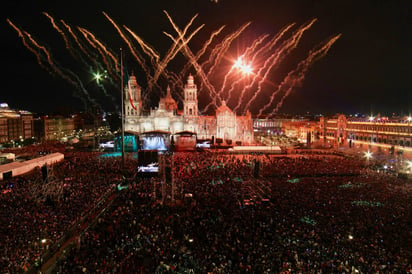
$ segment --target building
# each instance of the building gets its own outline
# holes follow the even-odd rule
[[[125,131],[139,134],[154,131],[165,131],[171,134],[176,134],[180,132],[192,132],[196,134],[198,139],[219,139],[228,144],[251,144],[254,142],[252,117],[249,111],[243,116],[237,116],[223,101],[220,107],[218,107],[214,116],[207,116],[199,115],[198,107],[197,88],[192,75],[189,75],[183,91],[183,110],[178,110],[178,105],[171,95],[170,88],[167,88],[166,96],[160,99],[158,107],[147,112],[142,109],[141,89],[137,83],[135,76],[131,75],[125,90]]]
[[[8,134],[7,117],[6,117],[1,114],[0,115],[0,144],[9,142]]]
[[[254,132],[264,133],[278,135],[282,135],[283,133],[282,128],[282,124],[285,120],[286,119],[270,118],[272,119],[266,118],[255,118],[253,122]]]
[[[75,123],[74,118],[68,118],[60,116],[48,117],[50,116],[42,116],[34,120],[35,136],[38,140],[42,141],[63,140],[69,136],[72,136],[75,129]]]
[[[320,121],[321,137],[333,143],[338,146],[357,146],[367,148],[376,148],[379,150],[388,150],[392,152],[405,150],[406,151],[412,151],[412,121],[411,117],[396,118],[378,117],[361,118],[351,117],[347,117],[344,115],[337,115],[339,116],[329,118],[321,117]]]
[[[312,143],[316,140],[318,139],[318,122],[314,121],[304,120],[295,120],[293,121],[283,122],[282,127],[282,129],[285,135],[292,138],[296,138],[299,142],[307,144],[311,144]]]
[[[21,110],[15,111],[17,110],[10,109],[7,103],[0,103],[0,143],[14,142],[21,142],[34,136],[33,127],[33,114],[27,111]]]
[[[284,135],[290,138],[295,139],[301,143],[309,145],[319,139],[319,124],[317,118],[313,117],[292,116],[284,115],[280,115],[270,118],[263,118],[261,117],[254,119],[254,129],[255,133],[259,133],[263,135]]]

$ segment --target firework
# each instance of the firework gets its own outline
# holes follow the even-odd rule
[[[201,24],[189,33],[198,15],[194,15],[182,29],[178,26],[167,11],[163,11],[176,34],[175,36],[165,31],[162,33],[172,40],[169,49],[163,54],[128,27],[124,25],[120,26],[106,13],[102,12],[104,16],[113,26],[141,68],[146,78],[146,88],[142,87],[142,99],[144,103],[149,101],[149,94],[161,89],[159,81],[166,79],[171,86],[174,96],[182,100],[182,91],[184,87],[184,79],[191,69],[195,69],[195,76],[200,80],[198,93],[204,100],[200,101],[204,108],[199,113],[207,113],[210,108],[217,108],[222,101],[233,107],[234,112],[244,113],[252,107],[259,110],[259,115],[271,109],[270,114],[277,112],[291,92],[301,85],[309,68],[318,60],[326,55],[330,48],[338,39],[341,35],[337,35],[313,48],[305,59],[298,62],[296,68],[289,72],[279,84],[274,83],[270,80],[271,72],[280,67],[282,63],[298,45],[304,33],[312,27],[316,18],[299,27],[288,37],[287,36],[296,23],[288,24],[272,37],[268,34],[261,34],[255,39],[250,39],[250,44],[245,46],[234,62],[233,57],[233,43],[242,36],[252,22],[245,23],[232,32],[224,33],[227,28],[226,24],[211,32],[198,51],[194,53],[188,45],[200,31],[204,29],[205,24]],[[104,86],[107,82],[118,88],[119,70],[118,56],[106,44],[90,31],[83,27],[72,27],[60,19],[61,27],[52,16],[45,12],[43,14],[49,19],[53,27],[63,38],[65,45],[71,56],[89,68],[90,73],[97,71],[105,72],[105,78],[96,82],[98,86],[106,97],[110,97],[115,105],[115,96]],[[34,54],[39,65],[53,75],[63,78],[80,92],[75,95],[82,99],[84,103],[98,106],[97,99],[90,96],[79,76],[53,59],[51,52],[44,46],[35,40],[31,34],[19,28],[8,19],[10,26],[16,30],[25,47]],[[168,70],[170,62],[180,53],[188,62],[179,70],[180,74]],[[258,100],[267,102],[264,106],[255,105]]]

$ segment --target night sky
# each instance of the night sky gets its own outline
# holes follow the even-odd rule
[[[106,13],[120,26],[126,26],[157,51],[162,59],[174,42],[162,32],[177,36],[164,12],[165,9],[182,30],[194,15],[198,14],[188,33],[205,23],[203,28],[189,41],[188,47],[195,53],[199,50],[214,31],[225,25],[224,29],[213,41],[200,63],[206,60],[212,49],[247,22],[252,22],[233,42],[221,58],[220,64],[211,75],[210,82],[218,90],[233,61],[241,54],[259,37],[265,34],[272,38],[288,25],[295,22],[295,26],[281,40],[286,41],[301,26],[316,18],[318,20],[303,35],[295,48],[283,56],[282,61],[269,71],[260,93],[249,107],[252,114],[257,114],[280,84],[317,45],[337,35],[342,34],[330,48],[326,55],[314,62],[304,74],[304,79],[293,86],[276,113],[353,114],[357,113],[390,115],[394,114],[409,115],[412,110],[412,91],[410,87],[412,56],[412,1],[356,0],[268,1],[219,0],[161,1],[24,1],[8,1],[2,4],[2,35],[1,52],[4,63],[0,101],[8,103],[11,108],[28,110],[37,113],[49,113],[73,111],[81,111],[93,106],[105,111],[117,110],[120,103],[119,80],[102,80],[99,87],[90,72],[105,65],[102,56],[82,39],[89,51],[95,54],[94,62],[82,53],[71,38],[72,50],[79,53],[80,58],[74,58],[66,47],[63,38],[43,13],[47,13],[63,28],[60,19],[75,29],[77,25],[88,30],[118,58],[121,47],[126,72],[135,74],[142,88],[148,88],[147,76],[119,34],[102,12]],[[69,80],[55,72],[42,53],[40,65],[36,55],[27,48],[10,22],[27,33],[50,52],[53,63]],[[167,70],[176,74],[185,82],[188,75],[181,75],[181,70],[189,60],[179,52],[168,65]],[[154,86],[148,98],[148,107],[157,105],[159,94],[164,93],[169,82],[163,77],[159,77],[157,90]],[[232,108],[237,105],[242,87],[241,82],[236,88],[228,104]],[[199,95],[201,108],[212,101],[206,90]],[[138,52],[143,56],[150,68],[150,61],[135,41],[131,39]],[[200,79],[193,67],[187,71],[195,75],[195,83],[200,87]],[[276,99],[264,112],[271,113],[281,98]],[[245,96],[240,111],[253,94],[250,90]],[[172,85],[172,93],[177,100],[181,91]],[[77,87],[80,82],[87,92],[89,99]],[[266,57],[275,52],[279,44]],[[232,74],[230,81],[236,81]],[[266,60],[261,58],[260,65]],[[243,80],[245,85],[250,79]]]

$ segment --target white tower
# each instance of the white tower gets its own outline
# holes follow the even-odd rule
[[[138,132],[140,131],[140,115],[142,110],[141,89],[139,85],[137,84],[136,77],[133,75],[129,77],[127,85],[124,89],[125,94],[124,99],[125,119],[124,123],[125,123],[124,127],[125,131],[129,131]]]
[[[197,117],[198,115],[198,106],[197,91],[197,87],[194,83],[194,80],[192,75],[190,74],[188,77],[187,84],[185,85],[184,92],[184,101],[183,105],[184,109],[183,112],[185,117]]]
[[[125,89],[125,102],[126,117],[131,116],[139,116],[142,109],[141,93],[141,89],[139,85],[137,84],[136,77],[133,75],[129,78],[127,87]]]

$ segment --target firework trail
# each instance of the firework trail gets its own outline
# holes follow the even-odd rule
[[[83,35],[86,40],[91,46],[97,50],[102,58],[107,70],[111,70],[110,65],[106,56],[102,50],[90,39],[92,38],[89,38],[89,35],[87,31],[80,27],[78,27],[79,30]]]
[[[246,49],[245,51],[231,68],[231,69],[228,74],[226,74],[220,91],[219,92],[221,95],[226,87],[226,76],[235,68],[242,70],[242,66],[245,66],[243,59],[249,59],[249,57],[256,49],[269,35],[266,34],[254,40],[251,46]],[[246,75],[247,76],[251,73],[246,73],[243,71],[239,71],[240,74],[241,72],[242,77],[238,78],[237,80],[232,82],[230,89],[228,91],[228,95],[226,100],[227,104],[231,98],[232,91],[233,91],[236,85],[244,80]],[[254,64],[250,62],[246,65]],[[238,64],[237,63],[237,62],[242,62]],[[256,54],[253,55],[256,56]],[[257,76],[256,74],[255,77]]]
[[[196,58],[192,52],[187,46],[188,43],[196,32],[201,29],[199,28],[203,27],[203,25],[200,27],[195,31],[193,33],[186,41],[184,38],[184,31],[182,32],[175,24],[170,16],[168,16],[170,22],[179,36],[181,41],[181,43],[178,48],[177,52],[183,49],[183,54],[187,57],[198,74],[203,81],[209,91],[209,96],[211,96],[211,98],[215,98],[216,96],[217,95],[213,85],[209,82],[209,79],[204,72],[203,68],[199,65],[196,59]],[[174,43],[179,43],[179,40],[174,39],[171,35],[168,35],[169,39],[170,37]]]
[[[201,49],[197,52],[195,56],[194,61],[198,62],[198,61],[205,53],[207,49],[210,45],[215,37],[220,34],[220,32],[226,27],[223,25],[217,30],[212,33],[209,38],[204,44]],[[189,69],[192,65],[192,61],[189,61],[184,67],[182,70],[182,75],[186,75]]]
[[[243,59],[243,55],[241,56],[240,56],[236,62],[229,70],[225,75],[223,81],[222,87],[221,88],[217,94],[220,100],[222,98],[223,90],[225,89],[227,80],[228,80],[229,76],[231,76],[231,75],[233,71],[238,69],[237,64],[236,64],[238,61]],[[206,108],[210,107],[210,106],[213,102],[211,102],[204,108]],[[214,102],[215,105],[216,103],[216,98],[214,98]],[[230,98],[227,99],[227,100],[228,101]]]
[[[285,27],[272,38],[267,44],[263,46],[255,52],[251,59],[250,63],[255,64],[258,57],[259,56],[269,52],[278,42],[285,34],[287,31],[295,25],[295,23],[292,23]],[[268,61],[267,60],[270,59],[270,55],[269,58],[267,58],[264,65],[260,67],[258,71],[255,75],[250,83],[244,87],[244,88],[241,92],[241,96],[239,101],[237,102],[243,101],[243,99],[245,92],[253,86],[259,78],[261,79],[262,77],[259,77],[266,67]],[[238,110],[236,109],[241,105],[239,105],[239,103],[234,111]],[[255,93],[254,96],[256,97],[259,93]],[[229,97],[230,95],[232,93],[229,93]]]
[[[75,59],[75,55],[74,52],[73,52],[68,39],[66,35],[63,31],[55,22],[54,18],[47,13],[45,12],[42,13],[50,20],[52,25],[58,32],[63,38],[66,48]]]
[[[209,78],[210,76],[214,71],[214,70],[220,62],[222,58],[222,56],[226,53],[230,46],[233,41],[252,23],[250,21],[239,28],[238,30],[231,34],[225,37],[223,42],[218,45],[213,49],[211,54],[208,60],[204,63],[200,65],[203,68],[205,68],[206,64],[211,63],[213,63],[212,64],[205,78]],[[209,104],[200,112],[207,113],[208,109],[212,104]],[[203,89],[203,85],[200,86],[200,91],[204,90]],[[215,98],[213,97],[209,95],[211,98]]]
[[[145,63],[143,59],[129,40],[124,34],[122,30],[120,28],[114,21],[114,20],[109,17],[105,12],[102,12],[103,14],[115,28],[119,34],[120,36],[125,42],[126,43],[135,59],[139,64],[145,73],[148,81],[151,80],[149,76],[150,76],[149,69]]]
[[[94,104],[92,105],[98,106],[95,100],[91,98],[78,76],[71,71],[65,68],[59,67],[53,60],[49,51],[45,47],[41,45],[28,33],[19,29],[8,19],[9,24],[18,32],[23,41],[23,43],[29,50],[35,54],[40,65],[40,66],[53,75],[57,75],[66,80],[70,84],[75,87],[78,91],[82,92],[84,96],[80,93],[76,94],[76,93],[72,94],[77,98],[79,98],[82,102],[84,107],[87,108],[88,101]],[[46,59],[48,65],[50,66],[51,70],[45,66],[41,60],[42,58]],[[28,43],[29,42],[37,48],[37,50],[30,46]],[[40,54],[41,52],[46,56],[44,57]]]
[[[211,33],[209,39],[205,41],[200,50],[194,54],[189,47],[189,43],[196,34],[203,28],[204,24],[188,35],[188,31],[198,15],[193,16],[182,30],[176,25],[168,13],[164,11],[172,26],[177,33],[175,37],[163,31],[173,42],[162,59],[159,53],[125,25],[121,28],[103,11],[104,15],[116,29],[121,38],[125,41],[131,52],[145,73],[148,86],[145,91],[150,91],[155,85],[162,92],[157,82],[161,76],[171,83],[177,97],[183,100],[181,93],[175,92],[185,87],[181,77],[167,70],[168,65],[180,52],[188,61],[180,71],[184,76],[191,67],[195,69],[197,77],[201,78],[199,92],[207,92],[212,101],[199,113],[206,113],[211,106],[217,107],[217,103],[226,97],[228,103],[234,96],[234,90],[238,88],[240,83],[246,79],[246,74],[237,75],[241,72],[242,67],[231,66],[223,78],[218,92],[210,81],[211,77],[221,75],[218,70],[227,53],[232,47],[233,42],[247,29],[251,22],[246,23],[224,37],[220,43],[210,50],[210,46],[216,37],[221,34],[225,26],[223,26]],[[293,23],[286,26],[272,38],[268,39],[269,34],[262,35],[253,41],[240,57],[245,66],[252,64],[258,65],[249,76],[249,82],[240,92],[234,113],[242,106],[245,98],[251,97],[244,107],[246,111],[262,92],[269,75],[298,44],[304,32],[312,26],[316,18],[308,24],[301,26],[291,37],[280,43],[284,36],[294,25]],[[71,27],[62,20],[63,30],[48,13],[43,12],[64,40],[65,46],[73,57],[80,60],[92,70],[91,63],[100,70],[106,68],[109,73],[114,75],[106,78],[114,85],[113,79],[118,78],[118,63],[115,54],[101,42],[89,31],[79,26],[75,33]],[[40,66],[51,74],[60,76],[76,88],[77,95],[84,103],[91,102],[94,106],[98,106],[97,102],[91,98],[79,77],[71,71],[54,62],[49,51],[34,40],[30,34],[19,29],[7,18],[8,23],[16,30],[26,48],[35,55]],[[286,76],[282,82],[271,95],[268,103],[260,110],[259,115],[272,106],[275,97],[281,97],[273,111],[273,114],[282,106],[283,102],[293,89],[303,81],[307,71],[316,61],[325,56],[330,48],[341,35],[337,35],[328,41],[311,50],[306,59],[300,62],[297,67]],[[99,88],[103,91],[105,96],[110,96],[105,87],[97,82]],[[142,93],[143,102],[147,101],[150,93]],[[252,87],[256,87],[256,92],[248,95]],[[206,60],[202,63],[198,62],[202,57]],[[78,47],[72,48],[75,42]],[[142,56],[139,51],[143,53],[146,61]],[[210,54],[205,56],[209,49]],[[147,66],[149,61],[152,66]]]
[[[118,69],[118,65],[117,57],[112,53],[90,32],[83,28],[78,27],[79,31],[83,34],[87,42],[99,52],[103,59],[106,69],[103,68],[103,65],[98,62],[96,58],[92,58],[93,64],[98,67],[98,71],[104,71],[108,72],[111,77],[105,77],[108,81],[108,82],[114,86],[117,86],[114,81],[119,78],[117,73]],[[104,86],[98,83],[98,85],[102,90],[106,96],[109,96]],[[107,58],[108,55],[114,64],[114,72],[113,70],[111,64]],[[87,63],[83,60],[86,65],[90,67]],[[96,73],[92,71],[92,75]],[[77,42],[78,40],[76,36]]]
[[[168,82],[172,83],[171,85],[171,89],[173,90],[177,89],[179,90],[183,90],[184,86],[184,84],[181,78],[176,73],[172,72],[168,72]]]
[[[292,37],[283,42],[279,49],[267,59],[261,69],[258,73],[259,76],[264,70],[263,76],[259,77],[258,88],[251,99],[247,102],[244,108],[245,110],[249,108],[251,104],[257,97],[261,93],[263,83],[265,82],[269,73],[273,68],[275,66],[279,65],[284,58],[294,49],[296,48],[304,32],[310,28],[318,19],[314,19],[308,23],[308,24],[304,25],[297,30]],[[235,109],[237,110],[240,107],[241,101],[240,99]],[[274,97],[273,95],[270,99],[269,105],[271,104]],[[243,89],[241,97],[242,99],[244,94],[246,89]]]
[[[116,57],[109,51],[107,49],[92,33],[85,29],[80,27],[78,27],[79,30],[83,35],[90,45],[96,49],[97,49],[101,56],[102,57],[107,69],[111,75],[115,78],[117,77],[116,72],[118,69],[118,62]],[[115,69],[114,67],[115,72],[112,72],[112,67],[108,59],[107,60],[107,55],[114,63]]]
[[[254,57],[258,56],[261,54],[263,54],[271,52],[272,49],[280,40],[296,23],[291,23],[285,27],[273,37],[271,41],[270,41],[264,46],[259,49],[258,50],[255,54]],[[254,61],[253,57],[252,59],[252,63]]]
[[[322,43],[317,47],[309,52],[308,57],[300,62],[295,69],[288,73],[288,74],[272,95],[273,97],[281,92],[285,88],[287,88],[285,92],[270,115],[273,115],[282,105],[285,99],[296,86],[301,84],[305,77],[306,73],[310,67],[312,65],[318,60],[325,56],[333,44],[340,38],[341,34],[339,34],[329,39],[326,43]],[[259,116],[269,107],[273,100],[271,99],[269,103],[263,106],[260,110],[258,116]]]
[[[158,65],[160,57],[158,53],[151,47],[146,43],[142,39],[126,26],[124,24],[123,26],[132,36],[138,43],[141,47],[145,54],[149,56],[151,59],[153,65]]]
[[[287,29],[283,31],[282,30],[281,34],[276,36],[271,40],[263,46],[258,49],[250,58],[250,64],[254,64],[256,59],[265,49],[267,50],[273,47],[280,38],[286,31]],[[240,57],[242,58],[246,55],[248,60],[249,58],[248,54],[249,55],[253,54],[248,52],[252,51],[253,52],[256,48],[259,45],[269,36],[267,35],[262,35],[260,38],[256,39],[250,48],[246,50],[246,52]],[[234,89],[236,84],[237,84],[244,80],[244,77],[240,77],[237,81],[233,82],[228,92],[228,95],[226,101],[229,103],[230,100]],[[243,97],[247,89],[246,87],[242,90],[240,98],[238,101],[238,104],[234,110],[235,112],[239,106],[240,103],[243,99]],[[254,73],[254,76],[252,80],[252,84],[248,83],[250,84],[247,86],[252,86],[253,84],[259,76],[259,73]],[[225,80],[223,84],[221,92],[225,87]],[[240,65],[235,63],[235,67]],[[243,62],[243,60],[239,61]],[[242,65],[244,64],[239,64]]]
[[[264,54],[269,53],[272,49],[279,41],[285,34],[287,31],[295,25],[295,23],[292,23],[285,27],[279,32],[269,41],[255,52],[253,54],[250,59],[250,64],[255,64],[257,58],[262,56],[263,54],[263,58],[266,58]],[[259,73],[254,75],[257,75],[253,78],[253,84],[257,78],[256,78],[259,74]],[[250,89],[250,87],[252,85],[248,85]]]
[[[223,55],[226,53],[233,41],[234,40],[241,34],[242,34],[245,29],[252,23],[250,21],[242,26],[236,31],[224,39],[222,43],[217,47],[217,51],[213,52],[212,52],[211,56],[214,60],[214,62],[210,68],[209,69],[209,73],[207,74],[208,76],[212,74],[217,65],[219,64],[222,59]],[[213,54],[214,52],[216,56],[212,56]]]
[[[84,29],[83,30],[87,31],[87,32],[97,44],[103,51],[107,56],[109,56],[114,63],[114,65],[115,71],[116,71],[120,70],[118,62],[118,58],[111,52],[110,53],[110,49],[109,49],[101,42],[91,33]]]
[[[142,39],[126,26],[123,26],[132,36],[138,43],[142,49],[144,53],[150,57],[151,63],[153,67],[159,67],[159,63],[160,55],[150,46],[146,43]],[[148,73],[148,69],[146,69],[146,74],[148,84],[149,83],[153,83],[160,91],[161,89],[162,88],[158,85],[157,81],[155,82],[152,76]],[[166,78],[170,78],[169,71],[165,68],[164,68],[161,74],[163,74]],[[148,96],[144,96],[144,101],[148,100]]]
[[[168,82],[171,83],[171,89],[173,93],[174,98],[178,98],[177,99],[178,102],[182,102],[184,101],[183,94],[181,91],[184,90],[185,83],[184,83],[182,79],[185,77],[179,77],[176,73],[172,72],[168,72]],[[187,75],[185,74],[180,74],[183,75]]]
[[[190,67],[195,66],[192,64],[198,64],[199,59],[204,55],[207,49],[212,42],[215,37],[226,27],[222,25],[219,29],[213,32],[212,33],[209,38],[203,45],[202,47],[191,60],[189,60],[183,68],[181,72],[182,75],[187,75],[188,71]],[[178,77],[175,82],[174,80],[172,85],[173,87],[178,86],[181,90],[184,88],[184,84],[182,80]],[[204,74],[204,70],[202,68],[202,74]]]
[[[206,68],[207,65],[211,64],[210,67],[214,66],[214,62],[217,62],[217,55],[219,55],[219,51],[220,52],[225,49],[224,45],[230,46],[230,45],[234,39],[238,37],[250,24],[252,22],[249,22],[242,26],[236,31],[227,35],[226,36],[220,43],[213,48],[211,53],[210,53],[209,57],[206,61],[201,64],[201,67]],[[212,73],[210,68],[209,69],[208,76]]]
[[[169,62],[173,59],[182,46],[180,48],[176,49],[180,40],[181,39],[185,36],[188,29],[193,23],[193,22],[198,15],[196,13],[191,19],[184,29],[181,37],[178,39],[176,41],[169,49],[162,61],[159,64],[154,74],[152,81],[149,82],[149,88],[150,90],[154,83],[156,83],[162,73],[167,66]],[[169,20],[171,22],[171,18],[165,9],[164,12]],[[190,39],[189,39],[185,42],[188,43]],[[190,36],[193,37],[193,35]]]
[[[212,96],[216,95],[216,92],[213,85],[209,82],[209,80],[204,72],[202,68],[197,62],[194,55],[191,51],[187,46],[187,44],[191,38],[191,35],[187,40],[181,39],[182,41],[179,47],[178,46],[178,51],[182,50],[183,48],[183,53],[190,61],[192,66],[193,66],[205,85],[206,85],[209,91],[209,94],[212,98]],[[171,35],[165,34],[170,38],[176,43],[178,43],[178,40],[174,39]],[[178,29],[175,30],[181,35],[181,31]]]
[[[70,74],[74,79],[74,80],[70,79],[71,84],[75,86],[79,91],[82,91],[88,101],[89,102],[93,105],[92,106],[96,107],[102,111],[103,111],[102,107],[98,104],[96,100],[91,98],[90,95],[87,90],[84,86],[83,82],[81,80],[76,74],[71,71],[67,69],[65,69],[66,73]],[[84,107],[87,111],[88,104],[89,105],[85,99],[79,95],[78,98],[82,99]]]
[[[242,55],[242,56],[246,56],[248,58],[250,54],[252,54],[256,49],[259,45],[263,43],[265,39],[270,35],[266,34],[263,34],[265,35],[262,35],[253,41],[252,45],[248,47]]]
[[[279,41],[285,34],[285,33],[295,25],[295,23],[291,23],[285,27],[272,38],[268,43],[257,50],[253,55],[250,61],[251,65],[256,63],[256,59],[260,56],[270,52],[270,51]],[[235,111],[240,107],[240,103],[243,102],[243,98],[247,91],[249,89],[255,84],[258,79],[262,79],[261,75],[262,71],[267,68],[268,61],[266,58],[265,64],[259,68],[258,72],[253,74],[255,75],[254,76],[251,82],[242,89],[240,98],[237,105],[234,110]],[[255,97],[260,93],[256,92],[255,91],[254,96]],[[228,102],[232,93],[230,91],[228,97],[229,95]],[[269,58],[270,60],[270,55]]]
[[[80,42],[76,34],[73,32],[71,27],[62,20],[61,21],[62,23],[66,28],[71,35],[82,52],[91,60],[95,60],[87,51]],[[88,66],[88,63],[79,55],[80,58],[83,63]]]
[[[197,34],[198,31],[204,27],[204,24],[199,27],[189,36],[187,40],[183,39],[185,38],[180,38],[177,40],[171,35],[166,32],[162,32],[171,39],[177,45],[179,45],[171,56],[169,62],[176,56],[178,52],[179,52],[183,49],[187,49],[187,45],[189,41],[193,38],[193,36]],[[178,42],[181,40],[181,43]],[[194,59],[194,56],[193,57]]]
[[[42,63],[40,54],[32,47],[28,44],[22,30],[21,30],[16,26],[13,24],[11,20],[7,19],[7,21],[10,25],[10,26],[16,30],[19,36],[22,40],[24,46],[31,52],[36,56],[37,61],[40,66],[51,74],[53,74],[53,72],[49,70]]]
[[[54,63],[52,59],[48,50],[43,46],[42,46],[35,41],[34,38],[32,38],[30,33],[24,32],[25,36],[29,39],[30,42],[45,54],[46,58],[47,61],[51,68],[53,68],[55,73],[62,74],[63,74],[59,69]]]
[[[248,22],[240,27],[238,30],[232,33],[224,38],[222,43],[221,43],[217,46],[215,48],[212,52],[209,59],[205,63],[200,66],[204,67],[208,63],[212,63],[212,64],[207,75],[208,76],[210,76],[214,71],[215,67],[219,64],[222,59],[222,56],[226,53],[229,48],[231,44],[251,23],[252,22]],[[211,60],[215,60],[214,61],[213,64]]]
[[[96,73],[91,67],[89,72],[91,75],[95,75],[94,78],[95,81],[96,79],[96,84],[99,89],[102,90],[105,96],[111,99],[111,100],[114,104],[116,111],[118,110],[118,106],[114,96],[107,91],[105,86],[101,83],[100,78],[96,76]],[[111,78],[107,76],[107,71],[101,75],[105,80],[109,80],[110,85],[111,84],[117,89],[119,88],[112,80]],[[103,71],[102,67],[99,63],[95,64],[99,66],[98,70]]]
[[[86,99],[94,105],[97,106],[97,104],[94,99],[92,99],[79,78],[79,77],[69,70],[64,68],[59,68],[52,59],[51,56],[50,52],[43,46],[39,44],[33,39],[29,33],[25,33],[26,35],[29,39],[39,50],[43,51],[47,58],[48,63],[55,73],[67,81],[72,85],[78,89],[78,90],[83,92],[84,95],[86,95]],[[79,96],[82,100],[85,107],[87,107],[87,105],[86,101],[84,97]],[[76,79],[74,80],[67,74],[69,74]],[[62,71],[64,70],[65,72]]]
[[[146,64],[143,57],[141,56],[132,43],[126,36],[118,25],[114,21],[111,17],[110,17],[104,12],[102,12],[104,15],[115,28],[120,36],[126,43],[131,52],[135,59],[143,70],[145,74],[147,83],[152,83],[148,90],[152,89],[153,85],[160,89],[156,81],[154,81],[149,68]],[[139,44],[143,50],[145,54],[146,54],[150,57],[152,65],[155,67],[159,67],[159,54],[154,50],[147,44],[138,36],[128,28],[125,26],[123,26],[132,36]],[[149,103],[149,95],[146,91],[142,96],[143,105]]]
[[[227,104],[229,104],[229,100],[231,99],[231,95],[235,89],[235,87],[239,85],[244,81],[249,78],[249,74],[243,73],[241,71],[241,77],[237,78],[236,80],[232,82],[230,87],[228,91],[228,96],[226,100]],[[245,91],[245,89],[243,89],[241,93],[241,95],[238,99],[238,103],[237,107],[239,104],[239,102],[241,102],[243,98]],[[258,77],[257,73],[253,78]],[[237,108],[232,111],[236,112]],[[252,80],[253,82],[253,79]]]

